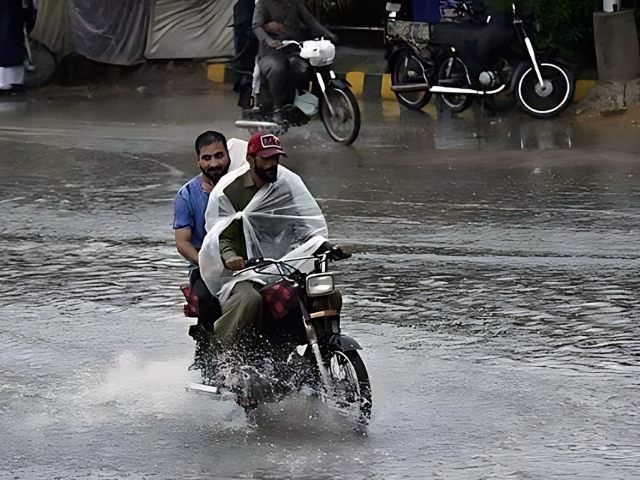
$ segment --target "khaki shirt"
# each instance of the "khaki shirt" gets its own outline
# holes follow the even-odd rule
[[[239,256],[247,260],[246,242],[244,237],[242,219],[236,219],[220,234],[219,241],[220,252],[223,262],[234,256]],[[236,212],[243,211],[258,191],[259,189],[255,184],[249,170],[246,173],[239,177],[224,189],[224,193],[230,201]]]

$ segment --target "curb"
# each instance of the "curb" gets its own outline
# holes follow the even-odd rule
[[[391,90],[391,74],[367,74],[360,72],[350,72],[346,73],[336,72],[340,78],[345,78],[351,84],[353,93],[358,97],[370,98],[371,99],[378,98],[395,100],[395,95]],[[224,63],[209,64],[207,70],[207,78],[214,83],[229,85],[233,85],[235,72]]]
[[[395,94],[391,90],[391,74],[372,74],[360,72],[353,72],[341,73],[337,72],[340,77],[345,78],[351,85],[354,96],[370,99],[380,98],[384,100],[395,100]],[[234,71],[226,66],[229,64],[218,63],[208,65],[207,78],[215,83],[234,84]],[[575,83],[575,92],[573,101],[576,102],[580,100],[596,85],[597,81],[593,80],[577,80]]]

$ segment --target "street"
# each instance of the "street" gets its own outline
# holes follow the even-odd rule
[[[320,120],[289,131],[280,138],[289,156],[281,162],[302,177],[326,216],[331,238],[355,245],[354,258],[332,265],[345,300],[342,327],[362,344],[374,392],[371,425],[360,431],[315,399],[296,394],[277,404],[260,406],[255,426],[248,424],[240,406],[184,389],[200,375],[188,370],[194,350],[179,284],[187,282],[187,263],[176,251],[172,228],[174,196],[181,186],[199,172],[192,142],[208,129],[247,140],[250,134],[233,126],[240,114],[235,93],[223,89],[156,96],[143,90],[57,93],[55,89],[27,97],[0,97],[0,344],[0,478],[294,479],[631,479],[640,470],[640,134],[640,107],[624,115],[604,118],[570,114],[547,120],[533,120],[517,109],[479,119],[475,108],[455,117],[431,104],[420,114],[400,109],[395,101],[360,100],[363,117],[360,138],[350,147],[332,143]]]

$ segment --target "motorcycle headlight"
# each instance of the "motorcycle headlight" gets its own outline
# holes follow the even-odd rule
[[[306,287],[307,295],[311,297],[322,296],[331,294],[335,290],[333,278],[331,274],[321,273],[317,274],[309,275],[306,280]]]

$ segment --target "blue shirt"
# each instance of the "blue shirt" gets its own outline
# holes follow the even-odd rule
[[[202,186],[202,173],[194,178],[181,188],[176,196],[174,206],[174,229],[191,229],[191,244],[199,251],[206,235],[205,222],[205,214],[209,198],[209,193],[204,190]]]

